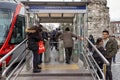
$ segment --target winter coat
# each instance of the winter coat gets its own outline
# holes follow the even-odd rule
[[[64,44],[65,49],[66,48],[69,47],[73,47],[74,42],[73,41],[72,37],[78,38],[77,37],[76,35],[69,31],[65,31],[64,33],[60,35],[60,39],[62,39]]]
[[[28,37],[28,48],[31,50],[38,50],[39,47],[38,44],[39,41],[42,40],[42,35],[41,37],[40,32],[36,29],[38,28],[34,29],[30,29],[26,30]]]
[[[117,53],[118,49],[118,45],[116,40],[110,39],[109,40],[106,45],[105,47],[106,51],[106,53],[105,57],[107,58],[111,58]]]
[[[94,38],[89,38],[90,41],[94,44],[95,44],[95,42]],[[90,49],[91,52],[92,50],[92,46],[89,42],[88,44],[88,48]]]
[[[103,61],[97,52],[94,50],[93,52],[93,56],[95,60],[98,64],[103,63]],[[104,57],[106,53],[106,52],[104,48],[101,46],[97,46],[97,49],[101,52]]]

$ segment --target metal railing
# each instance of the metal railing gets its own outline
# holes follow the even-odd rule
[[[83,47],[83,56],[85,60],[88,67],[88,68],[92,74],[93,79],[95,80],[97,80],[95,79],[100,80],[100,78],[96,71],[97,70],[99,70],[102,76],[102,80],[105,80],[106,66],[107,65],[109,65],[109,63],[105,58],[100,52],[91,42],[88,38],[84,39],[91,44],[94,49],[99,55],[104,62],[105,64],[104,63],[104,67],[103,71],[102,71],[92,56],[88,48],[87,47],[87,46],[84,42]],[[25,52],[27,48],[27,45],[24,50],[19,53],[19,54],[7,68],[5,62],[5,60],[6,58],[13,54],[13,52],[19,48],[20,47],[22,46],[20,45],[26,44],[27,40],[26,38],[24,41],[19,44],[12,50],[10,52],[0,59],[0,63],[3,63],[5,66],[4,67],[5,71],[4,69],[2,75],[2,80],[10,80],[10,78],[14,75],[14,79],[12,77],[12,80],[15,80],[17,79],[17,77],[24,67],[27,61],[24,63],[22,63],[26,56],[27,55],[30,53],[25,54],[21,61],[19,63],[11,72],[11,74],[6,76],[6,75],[8,71],[11,67],[21,55],[21,54]],[[17,71],[16,75],[15,75],[13,74]],[[19,67],[19,71],[18,69]]]
[[[93,53],[88,50],[90,49],[88,49],[86,44],[84,42],[83,47],[83,56],[88,67],[88,68],[90,71],[94,80],[101,80],[99,74],[98,76],[97,69],[99,71],[102,77],[102,80],[106,80],[106,66],[110,64],[109,63],[107,60],[102,54],[95,46],[88,38],[85,38],[85,41],[86,39],[89,44],[90,42],[90,44],[97,53],[101,58],[104,62],[103,67],[103,69],[101,69],[93,57],[91,53]]]
[[[15,54],[15,51],[22,47],[22,51],[21,50],[19,52],[16,52],[18,55],[13,59],[13,61],[11,61],[11,63],[9,64],[9,66],[6,67],[6,66],[4,66],[4,68],[3,68],[4,70],[2,70],[2,75],[1,75],[2,80],[10,80],[10,79],[18,69],[21,65],[25,65],[25,63],[24,64],[22,63],[24,61],[27,54],[26,54],[26,49],[28,48],[26,46],[27,39],[26,39],[16,46],[13,50],[11,50],[10,52],[6,54],[4,57],[1,58],[0,60],[0,63],[4,64],[5,65],[6,62],[5,62],[6,58],[7,58],[12,55]],[[12,71],[10,71],[11,74],[7,75],[7,73],[9,72],[10,68],[13,66],[13,64],[15,64],[15,62],[19,59],[20,59],[20,61]],[[18,74],[19,74],[23,67],[21,67],[16,76],[14,76],[15,78],[13,80],[16,80],[16,76],[18,76]],[[24,45],[24,48],[23,48]],[[21,57],[21,56],[23,56]],[[19,54],[18,53],[19,53]],[[20,58],[21,58],[21,59]]]

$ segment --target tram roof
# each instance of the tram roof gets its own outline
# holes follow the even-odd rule
[[[40,22],[43,23],[72,23],[73,22],[73,18],[74,18],[76,13],[62,13],[56,12],[58,13],[54,13],[50,12],[52,13],[36,13],[40,19]],[[89,4],[91,2],[89,1],[74,2],[45,2],[41,1],[43,2],[39,1],[22,1],[22,2],[24,5],[29,7],[30,6],[85,6]]]

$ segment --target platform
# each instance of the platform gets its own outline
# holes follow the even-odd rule
[[[89,71],[90,70],[88,70],[83,67],[83,63],[80,59],[78,62],[79,63],[75,63],[71,61],[71,64],[67,64],[64,62],[62,62],[62,63],[56,60],[56,59],[58,55],[57,55],[58,53],[54,50],[52,51],[51,52],[51,62],[49,63],[42,63],[41,68],[42,66],[42,69],[40,73],[33,73],[32,71],[32,67],[28,72],[26,69],[26,65],[19,75],[17,79],[18,80],[22,80],[20,79],[25,80],[92,80],[91,75]]]
[[[82,67],[82,65],[80,65],[80,61],[79,63],[74,63],[68,64],[62,63],[48,64],[42,64],[42,71],[39,73],[34,73],[32,72],[32,68],[28,71],[24,68],[18,77],[18,79],[16,80],[22,80],[20,79],[25,80],[92,80],[90,72]]]

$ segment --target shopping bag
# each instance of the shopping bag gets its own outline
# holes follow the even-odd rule
[[[43,41],[39,41],[38,43],[39,47],[38,54],[40,54],[44,52],[45,52],[45,47]]]

